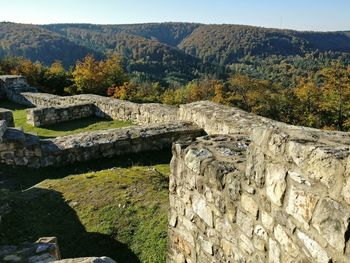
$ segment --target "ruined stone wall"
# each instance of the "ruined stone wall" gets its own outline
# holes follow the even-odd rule
[[[90,104],[80,103],[81,104],[76,104],[64,106],[48,107],[43,107],[31,108],[27,110],[27,122],[31,125],[36,127],[49,125],[63,122],[78,119],[94,116],[96,111],[94,104]],[[1,109],[0,111],[0,118],[1,116]]]
[[[13,127],[14,125],[14,120],[12,111],[7,109],[0,108],[0,120],[4,120],[6,121],[6,125],[9,127]]]
[[[7,128],[7,125],[5,120],[0,120],[0,143],[2,142],[3,136]]]
[[[181,105],[179,109],[158,104],[139,104],[92,95],[82,95],[67,97],[28,92],[22,92],[29,88],[19,85],[16,92],[6,89],[7,98],[20,103],[33,106],[62,106],[83,103],[93,103],[96,108],[95,114],[102,117],[108,116],[114,119],[129,120],[139,123],[168,123],[154,126],[136,127],[78,134],[49,140],[43,140],[14,128],[8,128],[2,136],[3,141],[0,145],[0,163],[37,167],[64,165],[75,162],[130,153],[162,149],[174,142],[170,181],[169,239],[168,262],[175,262],[334,262],[348,262],[350,257],[350,171],[350,133],[329,132],[283,124],[236,109],[209,102],[199,102]],[[210,136],[198,137],[204,133],[196,125],[204,129]],[[181,123],[176,121],[186,121],[195,124]],[[0,136],[2,124],[0,120]]]
[[[144,104],[140,104],[96,95],[88,94],[64,97],[43,93],[24,92],[19,94],[13,94],[9,99],[14,102],[25,105],[40,107],[54,107],[81,104],[94,104],[96,107],[95,115],[102,117],[108,117],[113,119],[133,121],[135,123],[139,124],[162,123],[172,122],[177,120],[177,108],[170,106],[154,103]]]
[[[50,139],[40,139],[34,135],[24,133],[20,130],[15,128],[8,128],[3,136],[3,140],[0,144],[0,163],[11,165],[33,167],[63,166],[77,162],[143,152],[150,151],[155,151],[170,148],[173,142],[180,140],[190,140],[203,134],[203,130],[189,123],[174,123],[163,125],[147,125],[140,127],[130,127],[82,133]]]
[[[201,138],[191,144],[174,144],[173,149],[173,158],[171,164],[169,228],[169,262],[333,262],[348,262],[350,255],[349,229],[350,215],[350,181],[349,172],[350,138],[348,133],[336,132],[324,132],[319,130],[287,125],[239,111],[235,109],[204,102],[200,102],[180,107],[180,116],[191,116],[195,122],[213,134],[223,133],[228,134]],[[227,117],[218,120],[219,126],[215,122],[215,115]],[[210,112],[218,109],[223,112]]]

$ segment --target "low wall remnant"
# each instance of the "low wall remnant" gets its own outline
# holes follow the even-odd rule
[[[27,122],[31,125],[37,127],[50,125],[68,121],[89,117],[94,116],[96,110],[94,104],[81,103],[79,104],[69,105],[65,106],[47,107],[43,107],[33,108],[27,109]],[[1,117],[1,110],[0,115]]]

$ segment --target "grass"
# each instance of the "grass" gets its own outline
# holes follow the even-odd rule
[[[63,257],[108,256],[119,262],[165,262],[167,227],[169,159],[171,154],[167,151],[136,155],[115,159],[110,159],[72,165],[55,169],[29,169],[0,166],[0,206],[4,199],[10,204],[11,212],[4,217],[0,226],[0,245],[9,244],[16,244],[26,241],[32,242],[42,236],[57,236]]]
[[[6,101],[0,101],[0,108],[12,109],[15,123],[15,127],[23,128],[25,132],[37,134],[40,138],[50,138],[67,135],[79,133],[87,131],[105,130],[106,129],[126,127],[132,125],[132,123],[128,121],[112,120],[108,120],[96,117],[90,117],[66,122],[48,126],[46,127],[35,127],[27,124],[26,117],[26,108],[22,105],[17,104]]]
[[[119,262],[135,262],[156,263],[165,262],[167,231],[168,189],[169,164],[171,156],[170,148],[160,152],[151,152],[108,159],[104,159],[55,168],[47,168],[33,169],[0,165],[0,207],[4,204],[9,204],[11,209],[10,213],[4,216],[0,224],[0,245],[18,244],[24,242],[33,242],[42,236],[57,236],[63,258],[95,256],[108,256]],[[4,101],[0,101],[0,107],[13,110],[16,127],[22,127],[24,131],[34,133],[43,138],[61,136],[80,132],[128,126],[131,122],[109,121],[93,118],[82,119],[42,128],[36,128],[26,124],[26,116],[25,107]]]

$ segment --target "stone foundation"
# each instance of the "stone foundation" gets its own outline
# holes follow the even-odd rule
[[[139,127],[130,127],[83,133],[43,140],[34,135],[24,133],[20,129],[8,128],[3,136],[3,141],[0,145],[0,163],[11,165],[34,167],[62,166],[77,162],[110,157],[150,151],[157,151],[171,147],[172,143],[178,140],[190,140],[203,134],[203,130],[189,123],[175,123],[164,125],[150,125]]]
[[[96,111],[94,104],[77,104],[73,105],[62,106],[50,107],[44,107],[32,108],[27,110],[27,121],[30,125],[38,127],[50,125],[68,121],[94,116]],[[1,116],[1,110],[0,112],[0,118]]]
[[[95,95],[88,94],[65,97],[42,93],[24,92],[18,94],[14,94],[8,98],[9,100],[21,104],[33,107],[33,106],[40,107],[55,107],[80,104],[95,104],[95,115],[101,117],[105,117],[118,120],[124,120],[131,121],[138,124],[165,123],[173,122],[177,120],[177,113],[178,109],[174,107],[155,103],[141,104]]]

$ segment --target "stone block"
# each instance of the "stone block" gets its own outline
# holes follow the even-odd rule
[[[287,171],[285,166],[274,164],[268,164],[266,168],[266,193],[269,198],[272,202],[273,203],[278,206],[282,206],[282,201],[285,193],[286,187],[286,183],[285,179]]]
[[[267,241],[268,237],[268,235],[264,228],[260,225],[256,225],[254,229],[254,235],[255,235],[261,239],[265,241]]]
[[[240,236],[239,245],[240,249],[249,255],[251,255],[254,251],[254,246],[252,242],[251,238],[249,238],[243,234],[241,235]]]
[[[246,194],[243,194],[241,198],[241,205],[243,209],[253,216],[253,218],[257,218],[259,209],[258,205],[252,197]]]
[[[345,245],[345,235],[349,228],[350,214],[348,210],[343,206],[339,203],[329,198],[323,198],[317,206],[314,213],[312,220],[312,224],[326,241],[334,248],[338,251],[342,253],[344,252]]]
[[[274,236],[277,241],[278,241],[285,252],[294,258],[298,256],[299,252],[299,250],[297,246],[293,241],[288,235],[285,231],[281,225],[277,225],[274,229]]]
[[[270,238],[269,241],[268,257],[269,261],[267,262],[272,263],[280,263],[281,261],[281,253],[280,248],[277,242],[274,240]]]
[[[295,188],[297,187],[292,186],[289,193],[287,200],[286,212],[291,215],[297,220],[304,225],[304,226],[307,230],[309,227],[309,221],[310,221],[317,202],[319,198],[316,195],[306,191]]]
[[[266,212],[264,211],[262,211],[261,215],[261,219],[262,223],[265,227],[267,229],[271,231],[273,230],[274,224],[274,220],[272,216]]]
[[[206,149],[189,149],[185,156],[185,162],[186,166],[196,174],[200,174],[200,169],[201,161],[211,157],[213,155]]]
[[[193,201],[192,207],[194,212],[205,222],[208,226],[213,227],[213,213],[209,206],[207,205],[206,200],[202,197],[198,197],[200,198],[195,198]]]
[[[240,210],[238,208],[237,213],[236,220],[237,224],[243,232],[246,235],[251,238],[253,236],[254,224],[254,220],[249,216]]]
[[[233,250],[234,244],[223,238],[224,239],[221,239],[220,243],[224,253],[226,257],[231,257],[233,253]]]
[[[301,240],[308,251],[312,257],[315,262],[320,263],[328,263],[330,260],[330,258],[325,250],[314,240],[304,233],[300,231],[297,231],[296,233],[297,237]]]

